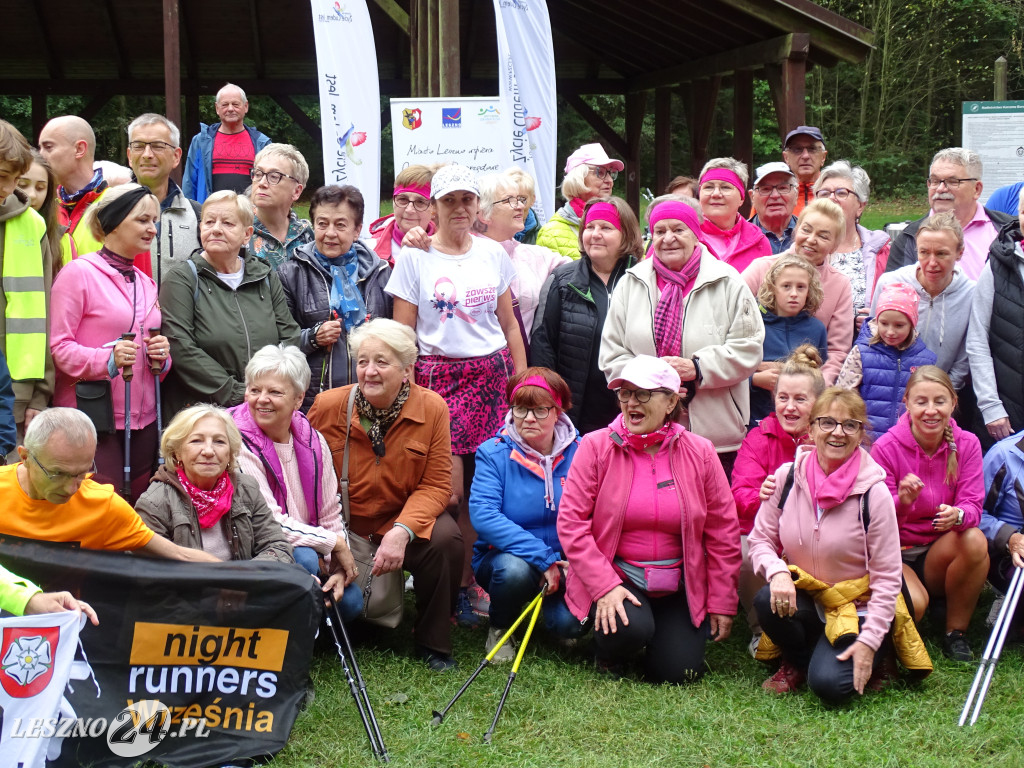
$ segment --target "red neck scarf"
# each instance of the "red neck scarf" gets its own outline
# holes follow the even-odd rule
[[[624,417],[620,413],[611,424],[612,431],[619,435],[627,445],[636,450],[643,451],[650,447],[661,443],[674,432],[673,422],[667,421],[655,432],[641,435],[633,433],[625,426]]]
[[[201,529],[208,529],[218,522],[231,507],[234,488],[228,473],[224,472],[213,488],[208,491],[202,490],[190,482],[182,468],[177,467],[177,476],[188,494],[197,512]]]

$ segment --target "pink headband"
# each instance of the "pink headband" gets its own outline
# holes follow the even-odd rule
[[[701,177],[699,184],[703,185],[705,181],[714,180],[723,181],[732,185],[740,192],[741,200],[745,199],[745,193],[744,186],[737,174],[725,168],[716,168],[708,171]]]
[[[649,219],[649,225],[652,232],[656,222],[667,219],[677,219],[682,221],[694,234],[698,240],[703,243],[703,235],[696,212],[689,206],[679,201],[667,200],[656,205]]]
[[[524,387],[529,386],[535,386],[545,390],[550,394],[558,407],[562,408],[561,398],[555,392],[544,378],[538,375],[534,375],[527,378],[521,382],[513,389],[510,401],[514,400],[517,392]]]
[[[429,200],[431,189],[429,184],[421,186],[412,185],[400,186],[395,186],[394,191],[394,196],[397,196],[402,193],[409,193],[409,192],[418,194]]]
[[[618,211],[613,204],[606,202],[598,202],[591,205],[586,214],[584,226],[591,221],[596,220],[603,220],[613,225],[616,229],[621,231],[622,227]]]

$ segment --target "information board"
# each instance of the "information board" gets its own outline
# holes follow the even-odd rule
[[[457,163],[467,167],[479,174],[503,170],[512,164],[500,154],[504,139],[499,97],[458,97],[454,98],[427,98],[391,99],[391,106],[394,166],[396,175],[411,164]]]
[[[992,193],[1000,187],[1024,180],[1024,101],[975,101],[962,103],[962,138],[963,146],[976,152],[981,156],[983,167],[983,190],[980,200],[983,205]]]

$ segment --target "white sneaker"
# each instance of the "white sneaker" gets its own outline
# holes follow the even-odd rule
[[[756,652],[757,652],[762,633],[758,632],[753,634],[751,639],[748,644],[748,651],[751,656],[756,659]]]
[[[513,661],[515,657],[516,642],[514,636],[509,638],[501,648],[497,652],[492,659],[492,663],[505,663]],[[485,647],[485,652],[489,654],[507,630],[491,627],[489,627]]]
[[[992,628],[995,624],[1005,599],[1005,595],[997,595],[997,596],[992,605],[985,622],[985,627]]]

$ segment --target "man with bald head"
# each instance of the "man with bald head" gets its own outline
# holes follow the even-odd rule
[[[182,187],[186,197],[202,204],[209,195],[216,191],[231,190],[241,195],[250,185],[250,176],[256,154],[271,142],[270,138],[243,122],[250,106],[245,94],[237,85],[228,83],[217,92],[215,104],[220,122],[210,125],[202,123],[200,131],[192,140],[188,153]]]
[[[93,170],[96,145],[95,135],[90,125],[83,119],[72,114],[54,118],[45,125],[39,136],[40,152],[50,165],[59,181],[58,194],[60,202],[61,223],[68,227],[71,237],[72,259],[82,254],[98,251],[102,245],[92,234],[87,227],[78,227],[86,210],[103,195],[108,187],[101,170]]]

